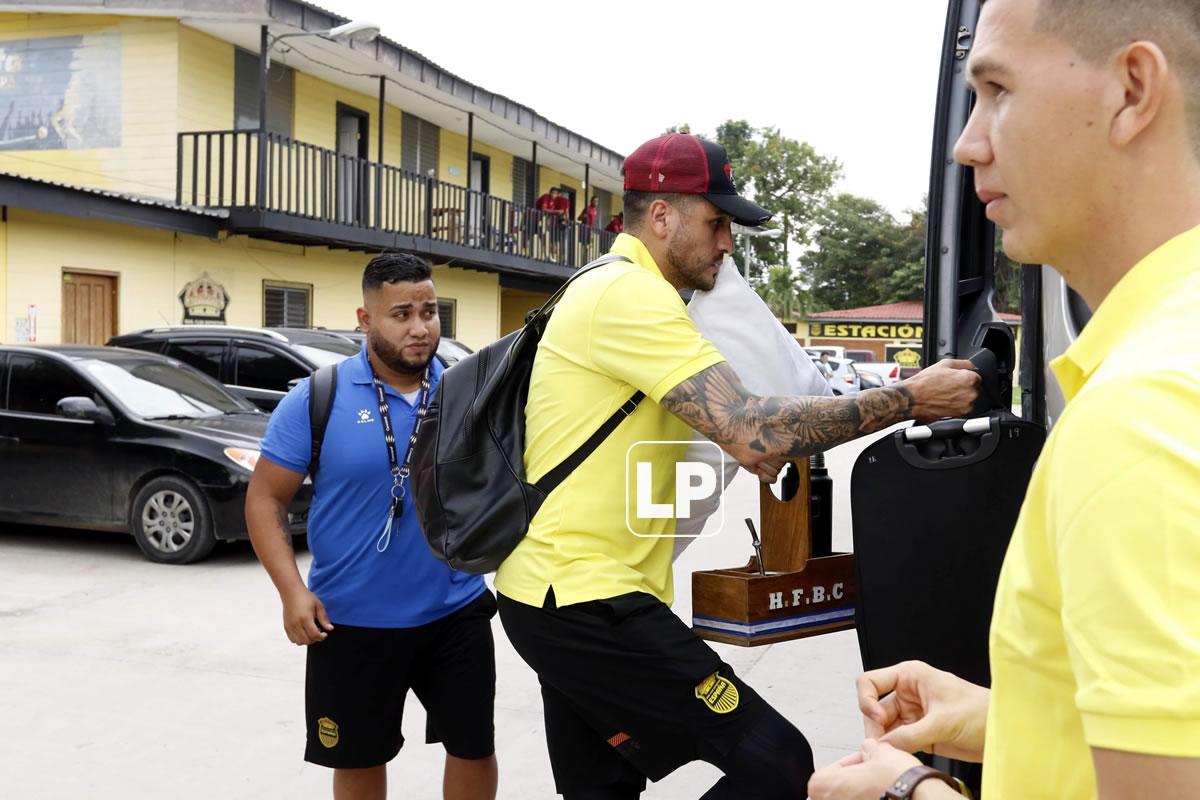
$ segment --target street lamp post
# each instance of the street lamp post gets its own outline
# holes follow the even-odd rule
[[[380,35],[380,26],[360,20],[351,21],[327,30],[295,32],[272,37],[269,32],[269,26],[265,24],[260,27],[260,50],[258,82],[258,124],[256,206],[261,210],[266,208],[265,196],[267,184],[267,93],[271,48],[284,39],[309,36],[318,36],[340,42],[355,42],[364,43],[372,41]]]
[[[746,237],[775,239],[784,234],[784,230],[779,228],[748,227],[735,224],[733,226],[733,233]],[[748,281],[749,279],[750,263],[754,256],[753,249],[746,246],[746,257],[744,261],[743,277]]]

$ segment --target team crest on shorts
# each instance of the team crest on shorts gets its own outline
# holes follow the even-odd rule
[[[704,679],[695,689],[695,696],[706,704],[711,711],[720,714],[732,712],[739,706],[739,694],[736,686],[729,680],[723,677],[719,673],[715,673]]]
[[[318,720],[317,728],[319,740],[324,747],[329,748],[335,747],[339,741],[339,728],[337,723],[327,717],[323,717]]]

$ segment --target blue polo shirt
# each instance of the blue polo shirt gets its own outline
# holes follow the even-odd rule
[[[376,391],[365,349],[338,365],[336,394],[322,448],[308,523],[308,543],[313,558],[308,578],[310,590],[323,602],[333,624],[381,628],[415,627],[437,620],[467,605],[486,589],[483,577],[456,572],[434,557],[421,532],[410,494],[405,499],[402,513],[393,524],[390,541],[382,553],[377,548],[389,513],[392,481]],[[263,457],[292,472],[307,475],[311,449],[309,406],[310,381],[306,378],[288,393],[272,415],[261,448]],[[402,461],[416,420],[416,407],[385,383],[398,460]],[[431,393],[444,370],[439,360],[433,360]]]

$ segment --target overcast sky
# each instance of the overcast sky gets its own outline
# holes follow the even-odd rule
[[[898,215],[919,205],[927,189],[938,59],[947,6],[943,0],[792,0],[788,2],[718,3],[705,0],[610,0],[606,2],[530,2],[526,0],[454,0],[450,2],[382,2],[378,0],[322,0],[321,4],[347,17],[377,22],[385,35],[467,80],[529,106],[546,117],[623,154],[672,125],[690,123],[694,133],[711,134],[723,120],[742,117],[755,126],[773,126],[841,161],[845,174],[840,189],[877,199]]]

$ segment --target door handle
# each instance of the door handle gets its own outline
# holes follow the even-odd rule
[[[20,438],[16,436],[0,435],[0,443],[20,444]]]

